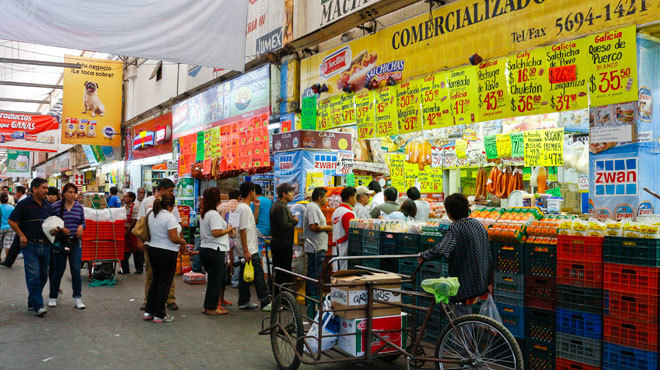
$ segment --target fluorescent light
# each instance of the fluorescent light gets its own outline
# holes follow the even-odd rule
[[[144,165],[162,163],[162,162],[172,160],[172,153],[167,153],[169,154],[165,154],[153,157],[145,158],[144,159],[132,160],[128,162],[131,165]]]

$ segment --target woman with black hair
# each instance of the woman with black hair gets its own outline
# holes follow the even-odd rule
[[[225,260],[225,255],[229,250],[229,238],[228,234],[233,231],[233,227],[229,226],[216,210],[221,201],[220,196],[220,191],[216,188],[209,188],[204,191],[203,197],[204,201],[201,213],[200,232],[201,242],[199,252],[202,264],[208,275],[207,287],[204,302],[204,307],[202,312],[208,315],[221,315],[226,314],[229,312],[218,304],[221,296],[221,290],[224,286]]]
[[[181,226],[172,213],[175,206],[175,197],[170,194],[165,194],[153,201],[153,208],[148,214],[148,226],[150,237],[148,252],[149,259],[153,273],[153,278],[149,288],[144,316],[144,320],[151,320],[155,323],[169,322],[173,320],[172,316],[166,315],[165,305],[176,268],[177,255],[179,251],[185,254],[187,242],[180,236]]]
[[[409,218],[414,219],[417,212],[417,208],[415,202],[407,198],[402,204],[398,211],[393,212],[388,215],[385,219],[396,220],[405,220]]]

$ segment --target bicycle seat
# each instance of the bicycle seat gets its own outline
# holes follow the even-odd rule
[[[449,304],[449,297],[457,295],[460,284],[457,277],[442,277],[444,278],[426,279],[421,283],[423,290],[435,296],[436,303],[441,303]]]

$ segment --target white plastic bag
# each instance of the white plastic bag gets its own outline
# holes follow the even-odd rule
[[[482,303],[480,310],[480,315],[486,316],[491,318],[500,323],[502,323],[502,320],[491,294],[489,294],[487,299]]]
[[[324,337],[327,335],[337,335],[339,331],[339,322],[334,313],[330,311],[332,307],[329,297],[326,298],[323,303],[324,312],[322,321],[323,335],[321,346],[321,351],[327,351],[336,345],[338,337]],[[308,331],[307,336],[315,337],[305,339],[307,346],[305,346],[305,352],[309,353],[310,351],[314,356],[318,348],[318,324],[314,323]],[[314,321],[319,322],[319,315],[318,311],[314,320]],[[308,350],[307,345],[311,348]]]
[[[64,223],[62,219],[56,216],[50,216],[44,220],[42,225],[42,229],[44,233],[50,242],[50,243],[54,243],[55,235],[51,235],[50,232],[55,229],[60,228],[64,228]]]

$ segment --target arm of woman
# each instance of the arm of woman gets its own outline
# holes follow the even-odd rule
[[[233,231],[233,227],[231,226],[227,226],[227,228],[223,229],[215,229],[211,230],[212,235],[217,238],[228,234],[232,232]]]

